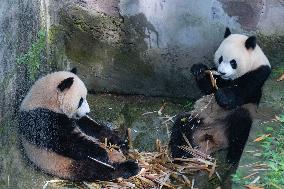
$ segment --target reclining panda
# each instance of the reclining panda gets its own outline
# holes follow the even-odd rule
[[[109,151],[101,145],[106,138],[109,143],[118,145],[123,151],[127,151],[127,146],[124,140],[123,140],[107,127],[99,124],[85,115],[90,112],[89,106],[86,99],[87,90],[84,84],[76,74],[76,72],[73,68],[72,72],[62,71],[49,74],[35,82],[21,104],[20,111],[19,128],[20,138],[25,154],[32,164],[49,174],[65,179],[78,181],[110,180],[120,177],[127,178],[136,175],[139,171],[139,167],[137,162],[133,160],[125,160],[123,154],[119,152]]]
[[[255,36],[247,37],[249,36],[238,34],[231,34],[229,28],[226,28],[223,41],[215,53],[214,60],[216,67],[212,69],[220,73],[216,76],[217,90],[213,87],[209,75],[204,72],[209,69],[205,64],[196,64],[192,66],[191,71],[195,78],[198,86],[203,94],[209,95],[215,92],[214,96],[204,96],[195,103],[194,110],[190,113],[186,113],[178,116],[174,124],[169,145],[173,158],[190,157],[192,156],[180,147],[187,144],[183,136],[188,139],[192,146],[207,154],[210,154],[224,148],[228,148],[228,152],[227,157],[230,162],[237,163],[240,158],[249,134],[252,123],[252,115],[260,101],[262,94],[262,87],[270,74],[271,68],[269,61],[259,46],[257,45]]]

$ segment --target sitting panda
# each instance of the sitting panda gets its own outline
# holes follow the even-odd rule
[[[224,39],[215,53],[214,61],[216,66],[213,70],[217,71],[216,82],[218,89],[214,88],[211,83],[210,76],[204,71],[209,70],[207,66],[203,64],[196,64],[192,66],[191,71],[196,80],[197,84],[201,91],[206,95],[197,101],[192,112],[179,115],[176,120],[173,126],[169,145],[173,158],[190,157],[193,156],[182,149],[181,146],[188,145],[185,138],[186,137],[192,146],[204,153],[209,154],[221,149],[228,148],[227,158],[230,163],[238,163],[247,140],[252,123],[252,115],[256,112],[256,108],[261,98],[262,92],[262,87],[270,74],[271,68],[269,61],[261,49],[256,43],[256,36],[249,37],[239,34],[231,34],[229,28],[226,28]]]
[[[123,154],[117,151],[111,154],[99,141],[104,141],[106,137],[109,143],[118,145],[122,150],[126,151],[127,147],[124,140],[119,137],[111,130],[107,127],[99,124],[85,115],[91,111],[86,100],[87,90],[84,84],[76,74],[76,70],[72,69],[71,72],[64,71],[56,72],[49,74],[35,82],[21,104],[19,119],[19,131],[24,152],[27,158],[37,167],[49,174],[65,179],[76,181],[110,180],[120,177],[127,178],[136,175],[139,171],[139,167],[136,161],[132,160],[125,160]]]

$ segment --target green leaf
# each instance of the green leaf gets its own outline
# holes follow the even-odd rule
[[[29,49],[26,53],[19,56],[16,61],[18,65],[19,64],[25,64],[28,70],[29,78],[33,81],[34,81],[38,72],[40,68],[41,60],[41,55],[45,47],[46,41],[45,43],[46,37],[45,30],[43,29],[41,29],[38,33],[37,37],[39,38],[36,41],[32,43],[30,48]]]
[[[282,123],[284,123],[284,114],[282,114],[280,115],[279,116],[280,119],[278,120]]]

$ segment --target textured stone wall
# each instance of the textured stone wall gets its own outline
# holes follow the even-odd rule
[[[283,61],[284,11],[283,0],[244,0],[240,1],[232,0],[204,0],[200,1],[188,0],[111,0],[107,1],[101,0],[71,0],[67,1],[43,0],[39,1],[31,0],[3,0],[0,7],[0,93],[1,115],[17,106],[28,88],[28,83],[26,66],[16,64],[18,58],[22,53],[26,53],[31,45],[36,39],[39,28],[43,27],[47,35],[46,55],[42,59],[43,65],[41,71],[46,72],[53,70],[69,69],[74,66],[78,67],[80,75],[86,83],[89,91],[100,92],[106,92],[122,94],[139,94],[151,96],[189,97],[197,97],[199,94],[189,70],[193,63],[202,63],[211,64],[214,51],[221,42],[225,27],[229,26],[233,32],[259,35],[260,42],[273,64],[281,65]]]
[[[68,2],[64,1],[65,6],[55,11],[54,7],[60,7],[61,2],[49,9],[50,13],[50,41],[53,56],[51,61],[56,68],[64,69],[77,66],[90,91],[129,94],[140,94],[152,96],[193,97],[198,95],[195,84],[189,72],[192,63],[202,63],[211,64],[214,52],[222,40],[225,27],[229,26],[236,33],[256,34],[265,39],[269,38],[275,43],[274,37],[284,36],[284,8],[283,1],[247,0],[238,1],[234,0],[210,0],[196,1],[190,0],[186,1],[182,0],[113,0],[109,1],[97,0],[85,0]],[[259,40],[264,43],[269,43],[269,40]]]
[[[8,114],[13,113],[17,108],[20,101],[23,97],[22,96],[28,88],[27,83],[29,82],[26,80],[25,67],[17,65],[17,59],[22,53],[26,53],[30,46],[33,40],[35,40],[38,29],[40,13],[40,4],[38,1],[30,0],[5,0],[1,1],[0,10],[0,92],[0,121]]]

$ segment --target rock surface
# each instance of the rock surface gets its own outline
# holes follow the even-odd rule
[[[150,96],[189,97],[197,97],[199,94],[191,75],[189,71],[192,64],[201,62],[211,66],[214,52],[222,40],[225,27],[228,26],[236,33],[256,34],[260,36],[274,37],[283,36],[284,26],[283,22],[278,22],[284,18],[284,6],[278,1],[250,0],[238,1],[211,0],[199,1],[136,0],[132,1],[127,0],[95,1],[85,0],[66,4],[57,12],[50,8],[50,14],[51,44],[55,56],[53,60],[57,66],[63,68],[75,66],[82,70],[81,75],[86,82],[89,89],[93,91],[107,92],[123,94],[140,94]]]
[[[37,33],[39,28],[40,16],[40,2],[32,0],[28,1],[22,1],[16,0],[14,1],[5,1],[1,2],[0,11],[0,92],[0,122],[7,114],[13,114],[15,110],[17,110],[19,103],[23,97],[23,94],[27,91],[28,87],[28,82],[26,79],[26,70],[24,67],[17,64],[17,60],[22,53],[26,53],[30,47],[31,43],[37,38]]]

